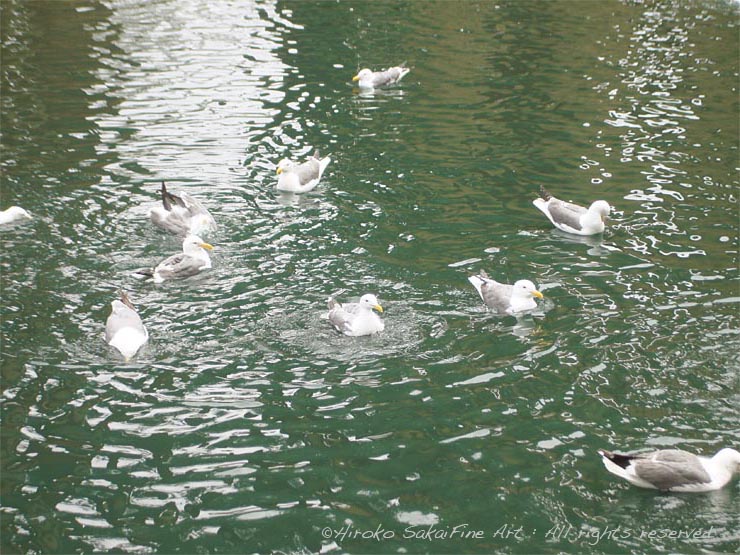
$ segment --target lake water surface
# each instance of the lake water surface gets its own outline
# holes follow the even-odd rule
[[[678,447],[702,454],[740,445],[740,338],[738,324],[738,3],[729,2],[216,1],[194,0],[2,1],[2,208],[18,203],[34,214],[34,221],[2,230],[2,421],[0,510],[2,553],[132,552],[137,553],[736,553],[740,548],[740,483],[698,495],[663,494],[631,487],[606,472],[595,450]],[[162,180],[203,200],[219,222],[211,270],[189,280],[155,285],[131,274],[179,250],[179,240],[154,229],[147,219]],[[577,202],[604,198],[616,209],[605,236],[582,239],[560,233],[530,204],[540,185]],[[536,312],[517,319],[488,313],[466,278],[481,268],[499,280],[532,279],[546,295]],[[150,331],[150,343],[128,364],[103,341],[104,323],[118,287],[128,291]],[[385,308],[386,331],[375,337],[347,338],[332,331],[324,317],[327,296],[353,300],[374,291]],[[275,166],[282,157],[304,158],[317,149],[333,158],[319,188],[299,198],[275,192]],[[406,60],[413,70],[397,88],[360,94],[350,80],[360,67],[380,68]]]

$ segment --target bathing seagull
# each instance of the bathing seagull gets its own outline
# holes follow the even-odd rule
[[[559,200],[550,194],[542,185],[539,193],[541,198],[536,199],[532,202],[538,209],[544,213],[556,228],[568,233],[587,236],[602,233],[605,227],[606,220],[610,213],[610,206],[605,200],[598,200],[592,203],[588,208],[575,204]]]
[[[148,340],[148,332],[135,308],[125,293],[121,291],[120,300],[116,299],[111,304],[112,311],[106,322],[105,338],[107,343],[117,349],[124,357],[126,361],[130,360]]]
[[[405,66],[405,62],[400,65],[376,72],[374,72],[369,69],[365,68],[359,71],[351,80],[358,82],[359,87],[363,89],[372,89],[392,85],[397,83],[411,70]]]
[[[725,447],[712,457],[698,456],[683,450],[669,449],[631,455],[619,454],[604,450],[598,451],[607,470],[639,487],[675,492],[704,492],[720,489],[730,481],[735,473],[740,473],[740,451]]]
[[[208,211],[201,203],[185,192],[176,195],[168,191],[163,180],[161,187],[162,206],[156,206],[150,210],[150,217],[152,222],[159,227],[176,235],[185,236],[189,234],[197,235],[216,229],[215,220]]]
[[[213,250],[213,246],[205,242],[199,237],[195,235],[188,235],[184,240],[182,246],[183,252],[170,256],[152,269],[138,270],[136,273],[143,276],[152,277],[155,283],[161,283],[166,280],[172,279],[185,278],[197,274],[202,270],[211,268],[211,261],[207,251]]]
[[[280,161],[277,167],[278,180],[277,189],[286,192],[303,193],[312,190],[319,182],[326,168],[332,159],[328,156],[321,159],[318,150],[307,161],[299,165],[288,159],[284,159]]]
[[[497,313],[508,314],[534,309],[538,306],[534,298],[542,299],[543,295],[530,280],[518,280],[512,285],[500,283],[490,278],[485,271],[481,270],[478,275],[471,275],[468,279],[475,288],[486,305]]]
[[[360,299],[359,303],[353,303],[341,304],[332,298],[327,301],[329,310],[328,317],[330,322],[340,332],[348,336],[356,336],[371,335],[384,330],[384,322],[373,310],[382,313],[383,309],[374,294],[365,294]]]

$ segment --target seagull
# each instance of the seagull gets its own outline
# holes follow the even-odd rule
[[[188,235],[184,240],[182,246],[183,252],[170,256],[152,269],[139,270],[135,273],[149,277],[153,277],[154,283],[161,283],[166,280],[172,279],[183,278],[198,274],[202,270],[211,268],[211,261],[207,251],[213,250],[213,246],[205,242],[199,237],[195,235]]]
[[[468,279],[478,292],[485,304],[498,313],[512,314],[522,311],[531,310],[537,307],[534,298],[543,299],[543,294],[537,290],[535,284],[528,280],[518,280],[513,285],[503,284],[491,279],[485,271],[481,270],[478,275],[472,275]]]
[[[283,191],[297,193],[303,193],[312,190],[319,182],[326,168],[332,159],[328,156],[321,159],[317,150],[307,161],[299,165],[288,159],[284,159],[280,161],[277,167],[278,180],[277,189]]]
[[[332,325],[340,332],[348,336],[358,336],[371,335],[384,330],[384,322],[373,310],[382,313],[383,309],[374,294],[365,294],[360,299],[359,303],[350,303],[342,305],[330,297],[328,301],[329,312],[328,317]]]
[[[725,447],[712,457],[698,456],[683,450],[669,449],[631,455],[618,454],[604,450],[598,450],[604,464],[608,471],[640,487],[675,492],[703,492],[717,490],[726,485],[736,473],[740,473],[740,451]]]
[[[411,69],[404,66],[405,62],[400,65],[376,72],[374,72],[369,69],[365,68],[359,71],[352,79],[354,81],[359,81],[358,86],[363,89],[372,89],[392,85],[398,83]]]
[[[136,354],[140,347],[148,341],[148,332],[135,308],[125,293],[121,291],[120,300],[116,299],[111,304],[112,311],[106,322],[105,338],[107,343],[117,349],[124,357],[127,362]]]
[[[169,192],[163,180],[161,187],[162,206],[156,206],[150,210],[150,217],[152,222],[159,227],[176,235],[185,236],[189,234],[198,235],[216,228],[215,220],[208,211],[195,199],[187,193],[182,193],[178,196]]]
[[[32,219],[32,216],[24,209],[20,207],[16,206],[12,206],[0,212],[0,225],[3,225],[19,221],[19,220]]]
[[[532,203],[545,214],[555,227],[565,232],[584,236],[598,234],[604,231],[606,220],[610,213],[610,206],[605,200],[598,200],[592,203],[588,209],[579,205],[559,200],[551,195],[542,185],[539,193],[541,198],[535,199]]]

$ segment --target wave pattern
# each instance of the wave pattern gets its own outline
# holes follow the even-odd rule
[[[569,3],[535,4],[203,2],[180,1],[105,2],[90,9],[55,3],[57,32],[34,35],[45,16],[32,4],[12,4],[4,37],[3,200],[26,205],[37,217],[33,223],[2,231],[2,542],[7,552],[391,552],[403,549],[435,552],[725,550],[740,542],[736,488],[700,497],[640,496],[615,484],[594,453],[600,447],[680,446],[705,453],[735,442],[740,428],[738,385],[736,177],[737,122],[729,122],[737,60],[716,43],[737,44],[735,7],[579,3],[594,24],[586,29]],[[154,286],[130,275],[180,249],[177,240],[152,229],[146,219],[162,179],[203,199],[219,221],[213,269],[191,280]],[[607,198],[618,210],[604,238],[569,238],[551,229],[530,203],[539,183],[573,199]],[[486,311],[465,278],[480,267],[501,280],[535,279],[547,298],[537,311],[521,319],[495,317]],[[102,341],[103,323],[117,288],[129,290],[152,336],[134,362],[125,365]],[[324,318],[329,294],[349,301],[370,290],[380,294],[387,330],[375,338],[344,338],[333,332]],[[333,159],[319,188],[297,199],[274,191],[276,161],[304,157],[318,148]],[[349,81],[357,66],[380,66],[405,60],[415,66],[401,87],[369,96],[353,90]],[[485,539],[414,544],[403,531],[460,525],[487,531]],[[712,536],[690,541],[647,538],[640,530],[712,528]],[[345,527],[395,532],[383,542],[324,534]],[[492,534],[504,524],[525,530],[517,544]],[[630,535],[593,540],[606,525],[633,529]],[[545,534],[573,524],[580,535]]]

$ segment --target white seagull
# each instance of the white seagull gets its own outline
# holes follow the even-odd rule
[[[607,470],[639,487],[675,492],[705,492],[719,489],[726,485],[736,473],[740,473],[740,451],[725,447],[712,457],[698,456],[683,450],[669,449],[631,455],[618,454],[604,450],[598,451]]]
[[[189,234],[197,235],[216,229],[216,221],[202,204],[187,193],[182,193],[178,195],[173,194],[168,191],[163,180],[161,187],[162,206],[156,206],[150,210],[150,217],[152,222],[159,227],[176,235],[185,236]]]
[[[117,349],[124,357],[127,362],[136,354],[140,347],[148,341],[148,332],[135,308],[125,293],[122,290],[120,300],[116,299],[111,304],[112,311],[106,322],[105,338],[107,343]]]
[[[205,269],[211,268],[211,261],[207,251],[213,250],[213,246],[205,242],[199,237],[195,235],[188,235],[184,240],[182,246],[183,252],[171,256],[164,260],[152,269],[139,270],[135,273],[149,277],[153,277],[154,283],[161,283],[166,280],[173,279],[184,278],[195,275]]]
[[[592,203],[588,208],[575,204],[559,200],[551,195],[545,188],[540,186],[540,198],[534,200],[533,204],[546,215],[555,227],[565,232],[585,236],[602,233],[605,228],[605,223],[610,213],[610,206],[605,200],[598,200]]]
[[[277,189],[285,192],[302,193],[310,191],[317,186],[326,168],[331,160],[329,156],[320,159],[318,151],[305,162],[299,165],[288,159],[284,159],[279,162],[276,172],[279,176],[277,185]]]
[[[469,276],[468,280],[475,288],[486,305],[497,313],[506,314],[511,314],[536,308],[537,304],[534,299],[543,299],[542,293],[538,291],[534,283],[528,280],[518,280],[512,285],[499,283],[488,276],[486,272],[481,270],[478,275]]]
[[[0,225],[4,225],[22,220],[29,220],[33,217],[24,209],[18,206],[12,206],[0,212]]]
[[[384,330],[384,322],[373,310],[382,313],[383,309],[375,295],[371,294],[365,294],[360,298],[359,303],[349,303],[342,305],[332,298],[327,301],[329,310],[328,317],[330,322],[338,331],[348,336],[358,336],[371,335]]]
[[[365,68],[359,71],[351,80],[358,82],[359,87],[363,89],[372,89],[392,85],[398,83],[411,69],[404,66],[405,62],[400,65],[376,72],[371,71],[370,69]]]

